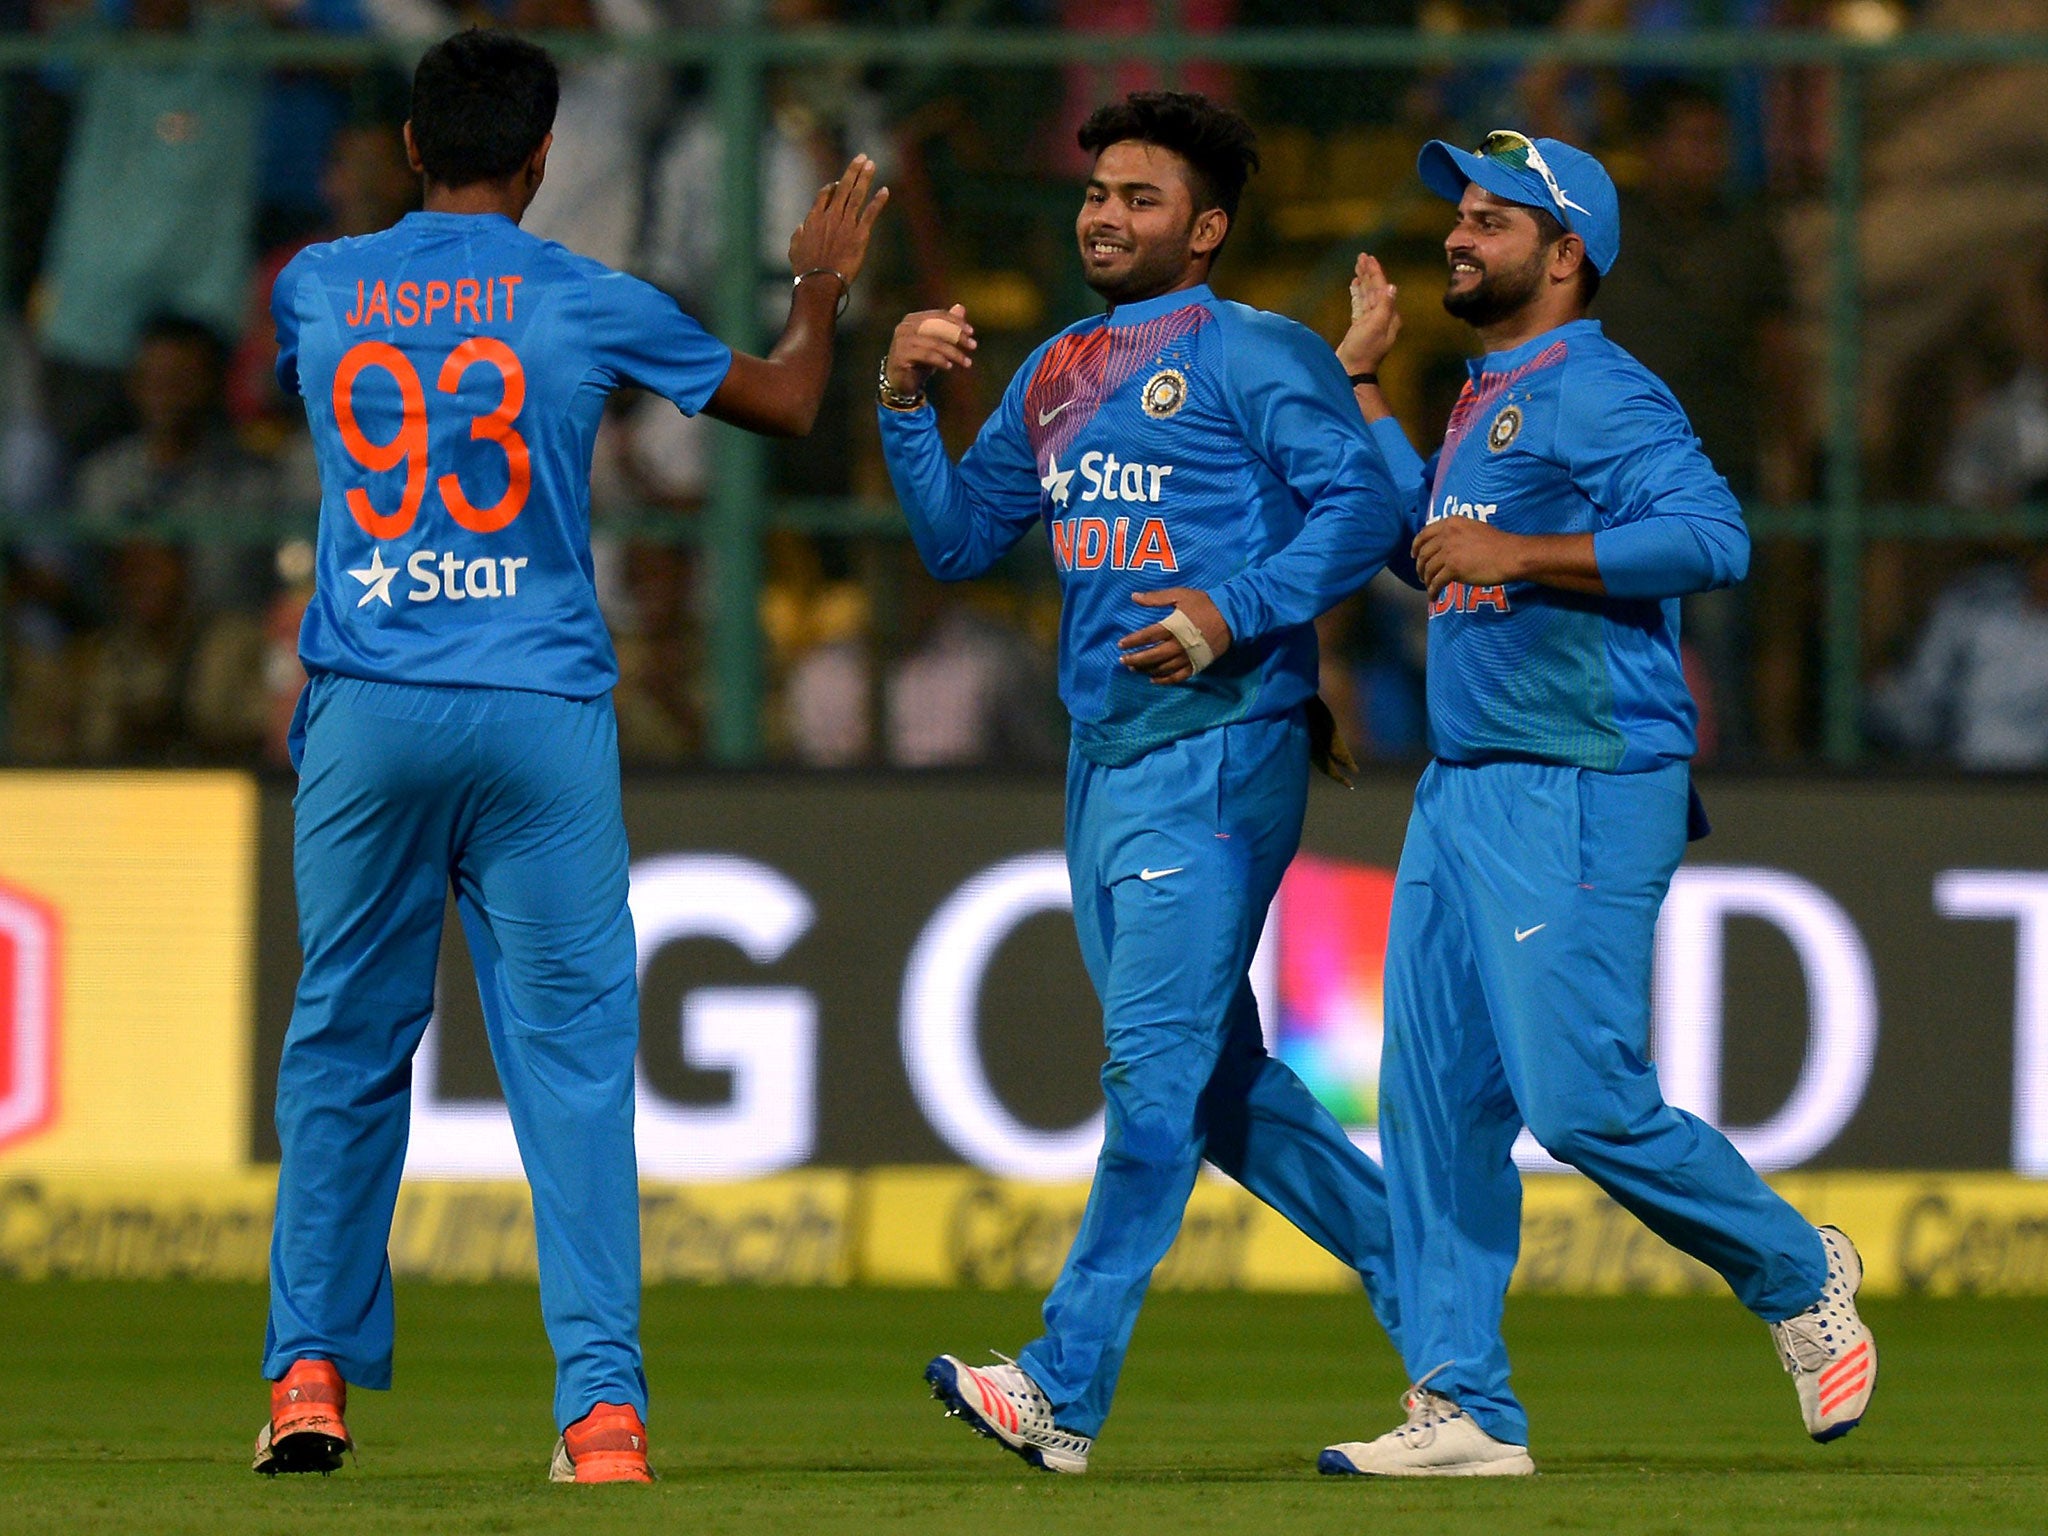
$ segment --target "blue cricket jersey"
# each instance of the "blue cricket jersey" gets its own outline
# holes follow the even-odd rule
[[[1079,752],[1094,762],[1120,767],[1161,745],[1223,724],[1289,713],[1316,691],[1318,651],[1311,621],[1373,576],[1407,536],[1400,499],[1330,347],[1295,322],[1217,298],[1203,285],[1117,308],[1069,327],[1031,355],[957,467],[947,457],[932,409],[878,412],[885,458],[920,554],[935,576],[952,581],[982,575],[1042,518],[1062,585],[1059,684]],[[1135,593],[1177,586],[1206,590],[1229,625],[1234,643],[1213,665],[1181,685],[1159,686],[1121,665],[1117,640],[1161,617],[1131,600]]]
[[[415,212],[384,233],[311,246],[286,265],[272,292],[281,384],[304,397],[322,482],[315,592],[299,636],[305,669],[377,681],[496,687],[591,699],[615,685],[616,659],[597,602],[589,540],[589,469],[605,396],[629,383],[660,394],[694,415],[724,381],[732,353],[654,287],[528,234],[503,216]]]
[[[1618,772],[1644,771],[1693,756],[1697,715],[1679,659],[1679,597],[1739,582],[1746,573],[1750,543],[1737,501],[1709,462],[1676,399],[1643,365],[1605,337],[1598,322],[1583,319],[1472,363],[1440,452],[1425,466],[1391,418],[1372,428],[1398,481],[1407,489],[1413,522],[1465,515],[1524,536],[1591,533],[1606,594],[1595,597],[1524,582],[1480,589],[1453,583],[1430,605],[1426,690],[1433,752],[1450,762],[1523,759]]]

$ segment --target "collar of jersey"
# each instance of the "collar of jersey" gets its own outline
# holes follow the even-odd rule
[[[1213,291],[1205,283],[1188,288],[1175,290],[1148,300],[1115,306],[1105,318],[1105,325],[1117,328],[1145,323],[1166,314],[1194,305],[1214,301]]]
[[[1475,380],[1483,374],[1507,371],[1526,363],[1555,344],[1582,336],[1597,336],[1603,333],[1599,320],[1587,318],[1570,322],[1542,333],[1508,351],[1490,353],[1468,360],[1468,371]]]
[[[488,221],[509,225],[514,222],[501,213],[463,213],[443,211],[414,210],[404,215],[399,223],[412,226],[447,229],[468,227],[475,228]]]

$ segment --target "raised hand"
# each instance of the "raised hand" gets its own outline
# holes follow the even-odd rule
[[[1363,252],[1357,258],[1350,287],[1351,323],[1335,351],[1348,373],[1375,372],[1398,338],[1402,322],[1395,304],[1397,288],[1389,282],[1377,259]]]
[[[957,304],[946,310],[925,310],[908,313],[896,328],[884,363],[890,387],[905,396],[920,393],[933,372],[972,367],[972,353],[978,346],[972,325],[967,321],[965,307]]]
[[[789,256],[793,273],[798,275],[821,268],[838,273],[850,285],[863,267],[874,225],[890,194],[886,186],[868,195],[876,173],[874,162],[864,155],[856,155],[839,179],[821,188],[808,213],[790,239]]]

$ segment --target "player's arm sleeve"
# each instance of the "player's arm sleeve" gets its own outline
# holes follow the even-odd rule
[[[948,456],[931,406],[905,413],[877,406],[884,460],[919,554],[932,574],[942,580],[963,580],[982,575],[1009,551],[1039,516],[1041,484],[1022,418],[1022,396],[1035,360],[1022,370],[957,466]]]
[[[1403,501],[1381,450],[1360,419],[1342,367],[1326,344],[1304,327],[1261,316],[1231,335],[1229,393],[1250,449],[1287,483],[1304,509],[1304,525],[1291,541],[1209,593],[1237,642],[1284,627],[1308,623],[1370,580],[1405,543]]]
[[[721,385],[732,364],[732,348],[711,335],[671,297],[643,280],[593,264],[587,276],[590,296],[589,343],[596,364],[616,386],[634,385],[665,397],[687,415],[697,415]]]
[[[273,285],[271,296],[271,309],[277,340],[276,376],[281,389],[288,395],[297,396],[303,393],[298,370],[300,324],[297,309],[297,292],[300,279],[305,269],[300,258],[294,257],[280,272]]]
[[[1750,544],[1739,506],[1723,477],[1713,468],[1678,403],[1646,371],[1613,368],[1567,383],[1558,420],[1557,450],[1574,482],[1600,509],[1601,525],[1594,534],[1594,554],[1606,593],[1619,598],[1660,600],[1733,585],[1747,574]]]
[[[1390,416],[1369,424],[1368,429],[1386,464],[1394,484],[1403,517],[1403,537],[1389,556],[1386,569],[1405,583],[1421,591],[1423,584],[1411,552],[1412,541],[1427,521],[1428,502],[1440,455],[1433,455],[1426,463],[1415,451],[1396,418]]]

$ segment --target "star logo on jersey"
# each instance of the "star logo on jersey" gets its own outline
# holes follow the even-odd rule
[[[1066,507],[1070,499],[1070,487],[1075,471],[1071,469],[1063,470],[1058,467],[1056,454],[1049,455],[1047,472],[1041,479],[1041,489],[1049,493],[1053,505]]]
[[[369,568],[350,570],[348,574],[365,585],[365,589],[358,602],[358,608],[366,606],[374,599],[382,601],[387,607],[392,606],[389,586],[402,567],[382,565],[380,548],[373,547],[372,561]]]

